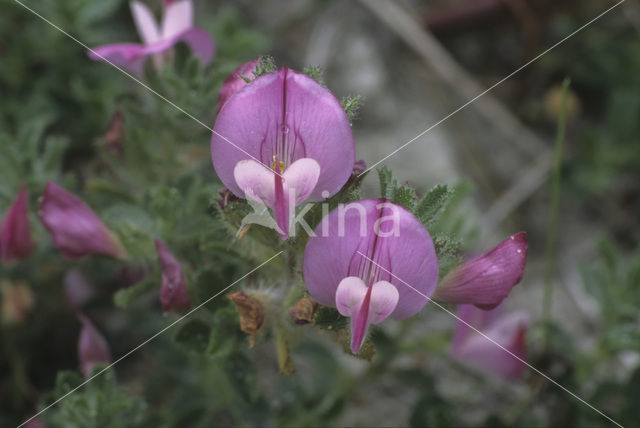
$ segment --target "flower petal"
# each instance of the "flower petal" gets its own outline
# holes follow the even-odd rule
[[[125,68],[137,74],[141,74],[143,61],[146,55],[144,45],[132,43],[120,43],[104,45],[90,49],[88,55],[91,59],[109,62],[117,66]]]
[[[513,379],[522,375],[527,366],[521,361],[526,359],[526,335],[529,325],[529,316],[523,312],[515,312],[501,317],[492,321],[487,328],[481,330],[484,336],[471,329],[466,339],[452,348],[452,356],[470,365],[488,373],[506,379]],[[473,313],[482,311],[469,305],[462,305],[470,308]]]
[[[387,318],[395,309],[399,300],[399,293],[396,287],[388,281],[380,281],[373,284],[372,283],[371,310],[372,323],[378,324]]]
[[[160,297],[164,314],[171,312],[182,312],[191,308],[192,303],[186,289],[186,281],[180,264],[174,257],[164,243],[158,239],[154,239],[155,244],[162,267],[162,283]]]
[[[136,27],[141,38],[146,45],[151,44],[161,40],[161,35],[155,18],[146,5],[137,1],[131,1],[130,6],[131,10]]]
[[[359,277],[346,277],[341,281],[336,290],[335,303],[337,309],[343,316],[350,317],[354,314],[353,308],[359,309],[362,302],[365,296],[367,288],[366,284]]]
[[[211,142],[212,160],[217,173],[224,184],[237,196],[242,196],[242,189],[234,182],[233,169],[238,162],[247,158],[247,153],[266,164],[271,164],[274,155],[281,155],[282,141],[286,139],[286,166],[301,158],[313,158],[320,166],[320,173],[316,187],[309,197],[313,200],[324,200],[323,191],[328,191],[330,195],[335,194],[349,178],[354,162],[354,144],[349,121],[339,102],[331,93],[308,76],[284,68],[276,72],[266,74],[241,88],[224,104],[217,117]]]
[[[283,174],[283,179],[285,188],[285,192],[292,192],[295,197],[295,205],[297,206],[306,200],[313,191],[317,184],[320,173],[320,165],[314,159],[306,158],[302,158],[294,162],[287,168]]]
[[[144,47],[144,55],[150,55],[163,52],[171,48],[176,44],[180,42],[184,42],[189,45],[194,55],[200,58],[203,64],[208,64],[212,59],[215,53],[215,47],[214,42],[210,35],[205,30],[198,28],[192,28],[183,32],[173,36]]]
[[[275,176],[274,172],[264,165],[250,159],[241,161],[237,163],[234,169],[234,175],[235,181],[242,190],[241,196],[247,199],[255,200],[269,207],[273,207],[275,202],[275,187],[274,180]]]
[[[261,61],[261,57],[259,57],[242,65],[237,68],[225,79],[219,92],[218,113],[228,99],[240,89],[248,83],[241,77],[247,78],[250,80],[254,80],[255,76],[253,72]]]
[[[430,235],[420,222],[406,209],[383,200],[366,199],[340,206],[331,212],[316,228],[314,237],[310,237],[305,251],[303,265],[305,283],[312,297],[323,305],[333,306],[338,285],[343,278],[350,276],[364,278],[373,275],[377,281],[387,281],[394,285],[399,294],[398,303],[391,315],[394,319],[403,319],[414,315],[422,309],[435,289],[438,275],[438,262]],[[393,228],[391,223],[397,225],[397,233],[393,233]],[[370,262],[367,258],[373,259],[379,267]]]
[[[71,259],[81,258],[91,253],[99,253],[119,258],[124,256],[125,252],[118,239],[101,221],[87,205],[74,195],[52,182],[48,182],[40,204],[39,216],[43,224],[50,234],[55,244],[63,255]]]
[[[162,23],[162,29],[161,34],[163,39],[170,38],[192,28],[193,26],[193,4],[191,0],[181,0],[166,5]]]
[[[526,263],[527,247],[526,235],[523,231],[510,237],[489,251],[453,269],[439,284],[433,297],[436,300],[444,302],[474,304],[486,309],[490,309],[498,305],[509,293],[514,286],[519,283],[522,277]]]
[[[109,364],[111,361],[111,355],[108,343],[102,335],[88,318],[82,314],[78,314],[78,318],[82,325],[78,343],[78,357],[83,375],[88,378],[94,366],[100,364]]]
[[[32,251],[34,244],[31,238],[30,228],[28,214],[29,209],[27,189],[23,186],[5,216],[0,227],[0,259],[5,263],[11,260],[21,259],[25,257]]]

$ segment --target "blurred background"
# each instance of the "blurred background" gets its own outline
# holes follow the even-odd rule
[[[237,66],[262,54],[272,55],[278,65],[299,69],[309,65],[322,67],[324,83],[337,97],[360,95],[363,102],[353,126],[357,155],[371,167],[381,161],[421,193],[441,182],[456,188],[456,208],[447,213],[440,226],[462,238],[466,252],[479,253],[522,229],[528,233],[529,253],[525,276],[507,300],[507,310],[523,309],[532,316],[527,361],[626,427],[640,422],[637,398],[640,393],[640,4],[627,0],[550,51],[545,51],[616,4],[608,1],[495,0],[333,1],[322,0],[196,1],[196,23],[214,36],[218,51],[212,67],[191,72],[187,67],[149,79],[151,86],[210,126],[214,124],[220,81]],[[95,386],[104,397],[87,390],[73,405],[91,407],[92,400],[104,400],[102,425],[185,426],[606,426],[612,423],[532,371],[517,381],[505,382],[449,362],[445,350],[456,320],[429,306],[415,320],[380,333],[373,363],[344,354],[322,335],[291,350],[298,367],[295,375],[279,375],[272,344],[264,340],[238,358],[219,360],[175,349],[169,334],[115,367],[111,386]],[[83,197],[114,223],[131,208],[112,208],[108,172],[115,167],[104,159],[113,112],[125,114],[124,146],[130,163],[122,182],[145,203],[147,214],[136,213],[136,225],[147,224],[146,214],[163,216],[179,202],[182,182],[203,188],[189,197],[201,218],[183,227],[192,232],[206,227],[209,238],[218,240],[204,213],[218,187],[207,149],[210,132],[156,99],[121,73],[87,58],[85,49],[13,1],[4,1],[0,7],[0,211],[4,215],[21,183],[28,184],[32,209],[45,181],[52,179],[84,192]],[[80,325],[64,299],[71,265],[43,245],[26,265],[1,266],[3,337],[0,353],[0,426],[14,426],[77,382],[56,375],[63,370],[78,371],[77,340]],[[82,261],[83,279],[94,284],[92,294],[78,306],[95,319],[117,358],[163,326],[149,283],[137,291],[134,301],[116,290],[136,282],[147,264],[118,268],[110,260]],[[24,3],[89,46],[137,39],[126,1],[68,0]],[[557,233],[549,235],[554,153],[566,77],[566,132],[559,182]],[[209,275],[236,279],[253,264],[226,260],[226,269],[194,273],[188,280],[196,285]],[[53,426],[93,425],[61,404],[51,409]],[[363,195],[376,196],[378,186],[374,173],[365,179]],[[546,273],[552,292],[549,319],[543,306]],[[167,141],[186,142],[177,160]],[[199,257],[185,250],[184,258],[196,266]],[[219,250],[229,259],[240,257],[235,250]],[[21,284],[29,288],[29,299],[15,289]],[[426,130],[430,130],[393,155],[387,156]],[[47,243],[47,235],[41,227],[33,233]]]

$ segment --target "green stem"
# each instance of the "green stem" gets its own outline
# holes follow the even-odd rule
[[[562,93],[560,115],[558,119],[558,127],[555,144],[555,149],[550,201],[548,226],[546,246],[546,255],[545,286],[543,300],[543,322],[545,323],[544,336],[545,347],[548,342],[552,300],[552,278],[556,253],[557,216],[558,212],[561,177],[561,171],[566,128],[567,98],[570,82],[570,78],[565,78],[562,85]]]

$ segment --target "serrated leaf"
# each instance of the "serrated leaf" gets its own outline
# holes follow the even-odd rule
[[[417,205],[415,212],[418,219],[427,227],[433,225],[437,220],[439,216],[445,209],[448,203],[454,195],[453,191],[449,189],[447,185],[436,185],[426,193]]]
[[[120,289],[114,293],[113,297],[114,305],[125,310],[128,307],[139,297],[154,289],[159,283],[156,275],[149,275],[147,278],[131,286]]]
[[[408,186],[403,185],[396,187],[392,190],[391,201],[404,207],[409,211],[413,212],[416,206],[417,198],[416,190]]]
[[[393,193],[393,189],[397,186],[397,182],[393,176],[391,171],[388,167],[384,166],[377,169],[379,177],[380,191],[381,197],[387,199],[391,199]]]

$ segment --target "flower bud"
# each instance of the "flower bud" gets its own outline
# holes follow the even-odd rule
[[[79,259],[94,252],[118,258],[125,257],[125,251],[116,235],[110,231],[87,205],[74,195],[52,182],[48,182],[40,206],[39,216],[43,224],[50,234],[55,244],[64,256],[70,259]]]
[[[224,81],[220,90],[218,105],[218,112],[229,98],[240,89],[247,84],[246,80],[242,78],[244,77],[250,80],[255,80],[253,72],[261,60],[260,57],[243,64],[235,69]]]
[[[186,289],[186,281],[180,264],[174,257],[164,243],[157,239],[154,240],[162,268],[162,283],[160,297],[164,314],[171,312],[183,312],[191,308],[192,304]]]
[[[0,227],[0,257],[3,263],[5,263],[11,260],[21,259],[27,256],[33,250],[33,243],[31,239],[30,229],[28,217],[28,197],[26,188],[23,186],[5,216]]]
[[[109,346],[106,340],[87,317],[78,313],[78,318],[82,325],[78,343],[78,357],[82,373],[87,378],[90,376],[94,366],[99,365],[108,364],[112,361]]]
[[[453,358],[488,374],[502,378],[506,380],[515,379],[523,375],[526,369],[524,362],[527,353],[526,334],[530,323],[528,314],[521,311],[503,315],[500,307],[487,311],[480,310],[472,305],[461,305],[458,311],[458,319],[450,353]]]
[[[519,283],[522,277],[526,263],[527,247],[526,235],[523,231],[510,237],[487,252],[458,266],[448,273],[438,285],[432,298],[437,301],[462,304],[472,304],[484,309],[492,309],[501,303],[515,285]]]

